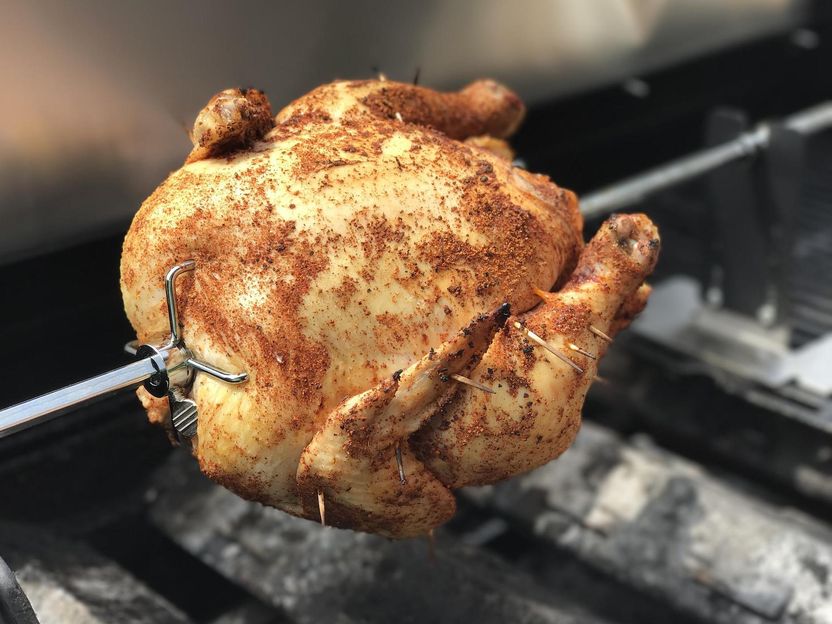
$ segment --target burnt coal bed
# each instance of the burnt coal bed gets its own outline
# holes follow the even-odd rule
[[[396,542],[322,527],[240,499],[201,477],[191,458],[148,424],[131,391],[101,400],[37,428],[0,440],[0,551],[43,622],[470,622],[702,622],[737,623],[832,622],[832,414],[827,397],[811,401],[763,392],[742,377],[711,374],[682,355],[630,333],[616,342],[602,373],[610,381],[592,390],[578,442],[558,462],[504,484],[461,492],[459,515],[439,532],[433,547],[425,541]],[[640,77],[650,93],[615,86],[532,108],[516,145],[531,170],[548,172],[562,185],[583,193],[702,147],[715,112],[728,106],[753,120],[780,116],[831,98],[832,24],[816,15],[811,47],[804,35],[787,32]],[[110,232],[72,248],[53,251],[0,267],[0,289],[4,294],[0,404],[7,405],[129,361],[118,347],[132,336],[121,307],[117,272],[122,232]],[[685,274],[707,285],[719,247],[748,245],[741,221],[730,241],[713,217],[712,187],[702,180],[664,192],[638,207],[659,221],[665,249],[654,283]],[[830,249],[821,247],[811,261],[793,262],[783,290],[791,303],[789,321],[796,346],[831,331]],[[832,138],[826,133],[806,142],[793,242],[774,251],[789,256],[800,241],[832,229]],[[0,568],[1,621],[30,623],[35,619]],[[585,225],[590,234],[600,221]]]

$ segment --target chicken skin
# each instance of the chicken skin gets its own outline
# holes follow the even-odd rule
[[[141,342],[159,342],[169,331],[162,277],[173,264],[195,259],[197,270],[182,277],[177,295],[185,342],[198,358],[225,369],[248,371],[249,382],[234,386],[197,372],[189,395],[198,405],[199,421],[192,448],[204,474],[246,498],[331,525],[399,537],[422,536],[454,515],[453,488],[497,481],[544,464],[566,450],[578,430],[583,399],[610,338],[644,307],[650,289],[643,283],[657,261],[660,237],[644,215],[613,215],[585,247],[576,197],[544,177],[513,166],[505,139],[517,129],[525,109],[513,92],[491,81],[479,81],[454,94],[389,81],[375,80],[324,84],[272,116],[269,100],[260,91],[231,89],[214,96],[196,120],[190,157],[141,206],[124,241],[120,279],[126,312]],[[164,420],[166,404],[140,389],[139,394],[153,421]]]

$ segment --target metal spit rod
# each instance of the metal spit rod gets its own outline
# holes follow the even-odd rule
[[[194,270],[195,262],[189,260],[171,268],[165,276],[165,289],[171,336],[161,346],[128,344],[127,350],[141,358],[136,362],[4,409],[0,410],[0,438],[55,417],[68,408],[101,396],[143,383],[150,393],[160,398],[167,396],[169,388],[187,385],[192,381],[193,371],[200,371],[227,383],[236,384],[245,382],[249,376],[244,372],[228,372],[196,359],[186,347],[181,332],[181,327],[176,304],[175,283],[179,274]]]
[[[92,378],[43,395],[0,411],[0,438],[55,416],[67,408],[122,389],[140,384],[156,373],[158,364],[149,357]],[[164,361],[160,364],[164,366]]]
[[[600,216],[639,202],[656,192],[695,178],[733,161],[752,156],[768,147],[771,130],[771,124],[761,123],[754,129],[728,142],[690,154],[583,196],[581,200],[581,212],[587,219]],[[785,128],[810,136],[832,126],[832,102],[825,102],[786,117],[782,122]]]

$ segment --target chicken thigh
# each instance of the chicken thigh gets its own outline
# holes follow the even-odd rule
[[[197,357],[227,369],[248,371],[250,381],[236,387],[197,372],[190,394],[199,409],[199,424],[192,448],[204,473],[244,497],[332,525],[397,537],[422,535],[454,515],[453,488],[496,481],[541,465],[565,451],[577,432],[583,400],[609,338],[645,306],[648,289],[642,284],[657,260],[659,239],[655,228],[644,215],[614,215],[585,248],[576,197],[544,177],[513,166],[504,140],[518,127],[525,109],[513,92],[491,81],[479,81],[456,93],[440,93],[412,85],[375,80],[328,83],[294,102],[273,118],[267,97],[260,91],[232,89],[216,95],[196,119],[191,156],[142,204],[124,241],[120,277],[126,312],[141,342],[159,341],[168,331],[162,278],[169,267],[193,258],[198,269],[182,278],[179,299],[185,341]],[[164,420],[166,404],[138,391],[153,421]]]

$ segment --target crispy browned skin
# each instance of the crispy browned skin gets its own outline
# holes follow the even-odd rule
[[[567,281],[582,249],[582,223],[574,195],[541,176],[511,167],[498,143],[481,138],[467,145],[456,138],[510,135],[523,117],[523,106],[513,93],[491,81],[480,81],[452,95],[384,80],[325,84],[281,110],[273,127],[262,116],[269,106],[261,92],[230,90],[216,96],[199,116],[194,149],[184,167],[172,174],[141,207],[125,240],[122,258],[122,290],[128,315],[141,341],[159,340],[167,328],[162,279],[169,266],[193,258],[198,269],[182,279],[180,303],[185,340],[198,357],[222,367],[249,371],[249,383],[233,387],[198,373],[192,393],[201,414],[195,452],[203,472],[239,494],[304,517],[318,519],[318,492],[325,497],[329,523],[399,537],[424,533],[454,513],[450,486],[499,478],[544,462],[569,445],[589,376],[564,400],[562,382],[536,387],[546,405],[568,407],[569,414],[556,421],[540,411],[524,419],[549,418],[545,443],[526,435],[517,454],[506,451],[506,465],[492,449],[502,435],[507,450],[519,442],[503,413],[517,396],[517,379],[529,379],[528,357],[509,322],[491,341],[495,323],[475,320],[507,303],[518,317],[556,332],[560,326],[542,311],[535,288],[548,290]],[[636,292],[652,263],[634,263],[624,280],[615,273],[583,281],[608,293],[588,315],[607,331],[620,308],[622,324],[645,298]],[[460,371],[494,386],[484,362],[495,357],[508,384],[493,395],[466,389],[438,372],[430,357],[448,358],[459,352]],[[606,238],[598,243],[598,263],[624,262],[625,247]],[[626,241],[656,236],[646,217],[636,216]],[[401,447],[408,481],[399,483],[394,447]],[[415,374],[426,385],[417,402],[410,393]],[[479,428],[471,419],[494,418],[498,426]],[[473,321],[477,340],[457,334]],[[146,402],[158,420],[158,404]],[[478,445],[493,454],[477,457]]]

